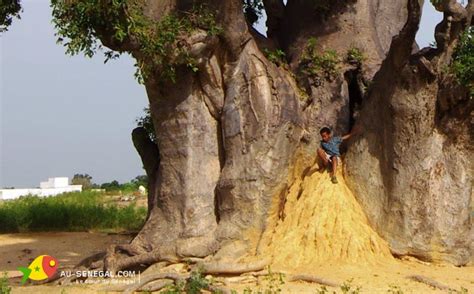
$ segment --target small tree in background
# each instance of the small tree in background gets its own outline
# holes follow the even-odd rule
[[[148,177],[145,175],[138,175],[140,176],[136,176],[131,182],[136,185],[137,189],[140,186],[147,187],[148,185]]]
[[[106,189],[108,191],[114,191],[122,189],[120,184],[117,180],[113,180],[113,181],[109,183],[105,183],[101,184],[100,188],[102,189]]]
[[[71,181],[72,185],[82,185],[82,187],[85,191],[94,187],[94,185],[92,182],[92,176],[91,176],[87,174],[75,174],[72,179]]]

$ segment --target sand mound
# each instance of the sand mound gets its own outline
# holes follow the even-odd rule
[[[260,253],[266,256],[271,256],[275,267],[288,269],[309,268],[315,265],[329,262],[344,263],[370,263],[392,258],[388,245],[369,225],[362,208],[346,185],[340,167],[338,174],[338,184],[333,184],[327,172],[322,173],[317,170],[317,164],[309,170],[300,173],[305,175],[296,177],[286,193],[286,203],[279,205],[278,213],[274,211],[270,225],[266,231],[260,243]]]

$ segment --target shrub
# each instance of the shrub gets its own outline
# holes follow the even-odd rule
[[[83,231],[92,229],[113,230],[119,230],[135,231],[141,228],[145,220],[147,209],[142,207],[138,208],[134,204],[124,207],[119,207],[113,204],[105,205],[102,199],[104,195],[94,192],[80,192],[67,193],[52,197],[43,197],[32,196],[20,197],[19,199],[6,201],[0,203],[0,233],[15,232],[44,231]]]
[[[316,38],[310,38],[306,46],[301,58],[300,65],[301,71],[303,74],[318,80],[325,79],[331,81],[335,78],[338,73],[338,69],[339,57],[335,50],[327,50],[319,53],[316,47],[317,43]]]
[[[189,278],[185,287],[185,292],[191,294],[200,294],[202,289],[207,289],[210,285],[210,281],[209,281],[202,275],[201,271],[198,270],[191,273],[191,277]]]
[[[202,274],[200,270],[192,272],[190,277],[184,282],[179,282],[181,283],[171,285],[164,290],[163,293],[168,294],[178,294],[182,293],[197,294],[202,293],[201,290],[208,289],[211,284],[211,281],[206,279]]]
[[[273,50],[273,51],[266,48],[263,51],[263,52],[268,60],[274,63],[278,66],[280,66],[286,63],[286,56],[284,52],[280,49]]]
[[[350,63],[348,64],[353,64],[359,66],[361,65],[363,61],[365,61],[366,58],[362,51],[359,48],[355,47],[351,47],[347,52],[346,58],[346,62]]]
[[[90,175],[86,174],[74,174],[73,179],[72,177],[71,184],[74,185],[82,185],[82,189],[85,190],[91,189],[94,186],[92,182],[92,178]]]

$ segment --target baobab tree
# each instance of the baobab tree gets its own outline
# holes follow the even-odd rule
[[[130,243],[111,247],[106,253],[95,256],[109,270],[118,270],[145,263],[215,255],[230,255],[234,258],[255,250],[255,244],[244,237],[250,232],[258,236],[265,232],[271,208],[285,205],[281,196],[290,184],[288,174],[299,153],[315,157],[318,144],[318,129],[330,125],[335,132],[348,132],[356,124],[361,131],[348,143],[344,169],[346,181],[364,209],[373,228],[388,241],[394,254],[415,256],[429,260],[444,260],[459,265],[466,264],[472,257],[472,145],[473,132],[472,69],[455,67],[460,54],[472,51],[472,19],[474,0],[464,6],[454,0],[431,1],[444,16],[435,31],[436,46],[419,50],[415,40],[424,1],[412,0],[387,1],[375,0],[255,0],[52,0],[51,4],[58,37],[69,54],[83,53],[89,57],[104,48],[107,61],[127,52],[136,59],[136,78],[146,86],[152,125],[152,136],[143,127],[133,130],[133,139],[149,179],[148,218],[140,232]],[[7,26],[18,12],[18,1],[9,1],[14,4],[2,4],[2,15]],[[268,15],[266,36],[255,30],[253,24],[263,11]]]

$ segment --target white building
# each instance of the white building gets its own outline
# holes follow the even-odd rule
[[[49,178],[48,181],[40,183],[40,188],[13,189],[0,189],[0,200],[16,199],[22,196],[31,195],[35,195],[41,197],[58,195],[59,194],[69,192],[78,192],[82,191],[82,185],[69,185],[69,179],[66,177],[57,177],[53,178]]]

